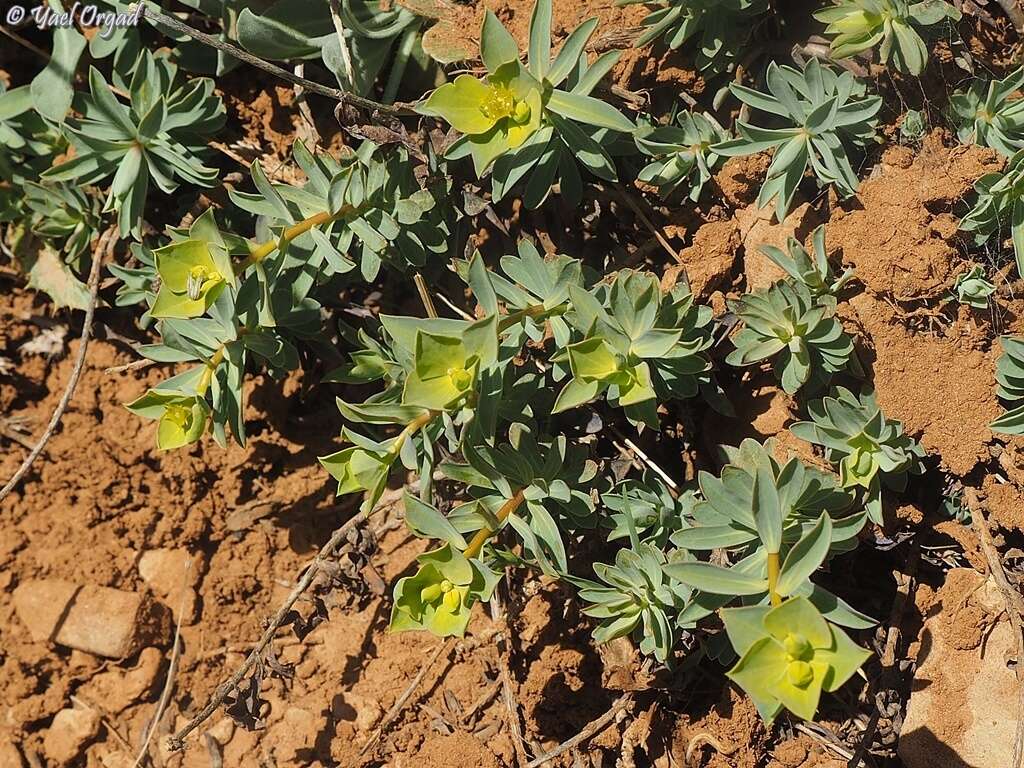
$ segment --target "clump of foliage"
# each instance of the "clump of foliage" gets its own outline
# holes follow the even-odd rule
[[[791,236],[787,240],[787,248],[786,252],[772,245],[761,245],[760,250],[789,276],[795,282],[803,285],[816,301],[822,301],[824,297],[834,297],[853,276],[853,270],[847,269],[837,278],[833,276],[825,245],[825,225],[820,225],[812,232],[813,259],[798,240]]]
[[[657,660],[664,663],[669,660],[679,633],[673,620],[684,608],[693,591],[666,573],[666,556],[662,550],[648,543],[638,543],[635,548],[623,548],[616,553],[615,564],[595,563],[594,570],[602,583],[579,578],[571,580],[579,589],[579,598],[587,604],[583,613],[598,620],[593,635],[596,642],[603,643],[622,636],[636,635],[642,653],[654,655]]]
[[[740,156],[775,150],[757,201],[760,208],[774,200],[777,220],[783,221],[790,209],[797,189],[806,171],[810,168],[822,186],[835,186],[841,197],[849,197],[857,191],[858,179],[848,157],[849,147],[863,147],[874,138],[881,97],[865,95],[865,89],[848,71],[838,75],[812,57],[802,70],[772,62],[766,72],[767,94],[732,82],[729,87],[734,96],[751,108],[774,116],[780,127],[768,128],[737,120],[738,138],[714,145],[711,150],[722,156]]]
[[[1007,335],[1000,337],[1001,354],[996,367],[997,393],[1000,399],[1009,404],[1009,409],[991,424],[990,428],[997,433],[1013,435],[1024,434],[1024,338]]]
[[[994,149],[1007,157],[1011,157],[1024,147],[1024,100],[1012,98],[1024,84],[1024,66],[1000,80],[985,81],[975,80],[964,89],[956,91],[950,98],[950,105],[955,121],[959,123],[958,136],[963,143],[973,143]]]
[[[975,184],[976,202],[960,221],[960,230],[973,233],[976,245],[982,245],[993,235],[1008,232],[1012,240],[1019,275],[1024,275],[1024,149],[1012,156],[1003,171],[984,175]]]
[[[863,512],[844,515],[853,500],[825,474],[805,466],[796,457],[781,465],[772,455],[772,445],[748,440],[729,452],[729,463],[718,478],[703,472],[699,480],[705,501],[694,506],[692,522],[672,537],[683,548],[698,550],[726,549],[733,564],[729,567],[702,561],[672,562],[665,568],[669,575],[697,590],[683,618],[693,620],[718,609],[738,661],[729,674],[753,699],[764,719],[771,722],[784,707],[802,717],[814,717],[821,690],[835,690],[869,655],[852,643],[838,625],[854,628],[869,627],[872,621],[810,581],[810,576],[830,557],[853,548],[866,517]],[[740,599],[747,607],[722,608]]]
[[[722,617],[730,641],[741,658],[728,674],[752,699],[764,719],[770,723],[784,708],[805,719],[814,719],[822,691],[833,692],[842,686],[870,656],[870,652],[856,645],[841,628],[827,621],[806,598],[796,597],[771,606],[752,606],[722,610]]]
[[[732,365],[744,366],[771,359],[776,375],[787,393],[794,394],[807,384],[813,389],[826,385],[833,374],[845,369],[853,350],[852,342],[835,316],[835,301],[819,303],[804,283],[781,281],[768,288],[744,295],[738,300],[730,302],[729,307],[745,325],[732,339],[735,350],[728,355],[727,362]]]
[[[960,303],[968,305],[976,309],[986,309],[989,304],[989,298],[995,291],[995,286],[986,278],[984,267],[976,265],[969,270],[960,274],[955,281],[953,290],[956,298]]]
[[[711,343],[709,327],[712,318],[710,308],[694,304],[692,295],[684,285],[665,295],[654,276],[623,270],[609,286],[601,285],[592,293],[570,285],[569,294],[573,310],[566,317],[582,339],[566,345],[565,353],[553,356],[555,362],[568,362],[571,376],[555,400],[554,412],[559,413],[606,394],[610,401],[624,408],[631,421],[657,426],[656,404],[659,399],[693,397],[698,391],[697,376],[710,369],[710,362],[702,353]]]
[[[556,180],[569,203],[577,205],[583,192],[579,166],[601,179],[616,181],[619,176],[607,148],[619,133],[632,134],[636,126],[612,105],[589,95],[621,55],[617,51],[603,54],[590,64],[584,51],[596,27],[596,19],[585,22],[571,33],[553,60],[551,54],[551,0],[537,0],[530,23],[528,65],[521,64],[519,49],[510,33],[490,10],[486,11],[481,32],[480,54],[488,73],[482,80],[464,74],[438,88],[419,107],[420,113],[440,117],[464,135],[447,149],[448,160],[471,156],[478,177],[490,169],[493,198],[498,201],[521,182],[525,185],[523,200],[529,208],[542,205]]]
[[[638,130],[634,138],[638,149],[653,160],[641,170],[637,179],[657,186],[662,197],[667,197],[685,185],[689,187],[688,199],[695,201],[699,199],[705,183],[709,181],[721,159],[710,147],[730,138],[729,134],[711,115],[684,111],[678,114],[674,125],[654,127],[648,130]]]
[[[961,13],[955,7],[941,0],[924,0],[920,2],[905,0],[836,0],[835,5],[815,12],[813,17],[827,24],[826,34],[831,36],[830,53],[833,59],[841,59],[856,55],[879,46],[879,58],[883,63],[893,65],[902,72],[919,75],[923,72],[928,60],[928,52],[923,36],[928,32],[927,28],[951,21],[960,21]]]
[[[734,68],[739,58],[750,41],[755,27],[768,10],[769,5],[766,0],[616,0],[621,5],[642,3],[653,9],[643,22],[645,30],[636,42],[637,46],[645,46],[661,38],[672,49],[678,49],[691,42],[698,70],[720,75]]]
[[[885,417],[878,405],[873,390],[864,390],[859,396],[844,387],[836,387],[829,396],[807,403],[807,411],[811,420],[798,422],[789,428],[799,438],[824,447],[826,459],[839,466],[841,485],[845,488],[862,489],[864,506],[873,521],[882,525],[882,486],[897,491],[904,491],[909,475],[923,474],[924,450],[917,441],[904,433],[902,423]]]
[[[172,193],[183,183],[204,187],[212,186],[217,177],[216,170],[203,165],[198,159],[206,152],[204,137],[217,130],[225,121],[224,106],[214,93],[212,80],[198,79],[184,84],[177,79],[177,68],[163,57],[156,57],[146,51],[136,64],[129,91],[130,104],[126,106],[117,100],[103,75],[94,67],[89,74],[90,95],[80,95],[76,108],[82,115],[81,119],[69,119],[67,127],[76,153],[74,158],[46,172],[42,178],[52,181],[75,181],[80,184],[93,184],[112,177],[105,210],[118,212],[118,228],[140,240],[142,236],[142,221],[151,180],[165,193]]]

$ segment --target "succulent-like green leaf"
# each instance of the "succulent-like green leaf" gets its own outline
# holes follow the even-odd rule
[[[763,207],[774,200],[777,220],[783,221],[791,207],[798,185],[809,166],[822,185],[834,185],[841,196],[848,197],[856,192],[858,180],[848,158],[848,146],[862,147],[874,138],[877,113],[882,104],[880,96],[864,97],[865,89],[849,72],[838,74],[820,64],[816,57],[812,57],[801,71],[785,65],[769,64],[766,77],[768,94],[733,83],[729,86],[734,96],[752,108],[780,118],[784,128],[770,129],[741,121],[737,123],[738,138],[712,145],[711,151],[724,156],[747,155],[775,148],[775,153],[759,195],[758,205]]]
[[[921,75],[927,62],[927,49],[922,35],[932,31],[927,28],[949,21],[960,21],[961,12],[942,0],[926,0],[914,3],[909,0],[836,0],[834,5],[813,13],[817,20],[827,23],[826,34],[831,36],[830,52],[834,59],[842,59],[862,53],[879,45],[880,58],[884,63],[891,64],[901,71],[916,75]]]

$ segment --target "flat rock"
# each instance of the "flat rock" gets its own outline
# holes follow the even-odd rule
[[[57,713],[44,738],[44,751],[49,758],[60,765],[68,765],[79,755],[86,745],[98,735],[101,723],[99,714],[93,710],[83,709],[63,709]]]
[[[110,658],[122,658],[133,655],[146,646],[158,646],[168,642],[170,634],[170,618],[165,609],[142,594],[93,585],[78,586],[62,580],[45,579],[25,581],[14,592],[14,603],[17,614],[37,642],[49,641],[95,655]]]
[[[1003,613],[1003,602],[996,586],[972,569],[952,569],[938,595],[939,601],[929,613],[921,632],[918,662],[907,712],[899,739],[898,753],[907,768],[984,768],[1011,765],[1016,724],[1017,688],[1014,672],[1007,666],[1007,659],[1016,656],[1016,646],[1010,624]],[[996,622],[990,631],[985,628],[992,622]]]
[[[774,203],[761,209],[754,205],[737,212],[735,218],[742,237],[743,249],[743,269],[747,285],[745,290],[750,291],[769,287],[772,283],[785,277],[786,273],[759,249],[765,245],[774,246],[787,253],[788,238],[793,237],[806,246],[812,231],[821,222],[809,203],[804,203],[790,212],[782,223],[773,223],[775,210]]]

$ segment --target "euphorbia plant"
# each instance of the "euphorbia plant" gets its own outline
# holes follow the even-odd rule
[[[651,13],[643,20],[644,31],[637,41],[638,46],[647,45],[661,38],[671,49],[677,49],[692,42],[698,68],[713,74],[719,74],[733,69],[751,40],[753,31],[759,21],[769,10],[768,0],[616,0],[619,5],[643,3],[651,8]]]
[[[841,484],[846,489],[862,488],[865,508],[873,522],[882,524],[882,485],[900,492],[906,487],[908,476],[923,473],[924,450],[914,439],[904,433],[902,423],[884,416],[872,391],[866,389],[859,396],[844,387],[836,387],[828,397],[809,402],[806,407],[812,421],[796,422],[789,429],[800,438],[824,447],[826,458],[839,466]]]
[[[607,394],[609,400],[624,408],[630,420],[656,426],[655,401],[659,395],[682,398],[695,396],[698,389],[697,376],[710,369],[710,363],[702,353],[712,343],[708,327],[711,321],[711,309],[695,304],[687,287],[679,286],[665,294],[654,276],[625,270],[617,274],[611,285],[600,284],[592,293],[574,286],[569,288],[572,310],[566,318],[584,338],[569,344],[554,360],[568,362],[571,376],[556,400],[553,410],[560,412]]]
[[[803,284],[819,304],[833,300],[825,297],[834,297],[853,276],[853,270],[847,269],[838,277],[833,276],[825,245],[825,225],[820,225],[812,232],[813,259],[800,242],[791,236],[787,240],[787,252],[774,246],[761,244],[760,250],[779,267],[784,270],[793,281]]]
[[[962,15],[955,7],[941,0],[924,0],[920,2],[905,0],[836,0],[835,5],[815,12],[814,17],[818,20],[827,23],[826,34],[832,37],[830,48],[831,56],[836,59],[843,59],[879,46],[879,59],[884,63],[893,65],[901,71],[920,76],[927,64],[928,52],[922,35],[927,33],[927,29],[946,21],[958,22]]]
[[[770,128],[743,121],[737,121],[738,138],[711,146],[712,151],[724,156],[742,156],[774,149],[774,154],[756,202],[761,208],[774,201],[777,220],[783,221],[791,207],[795,193],[807,169],[811,169],[822,186],[833,185],[840,197],[849,197],[856,192],[859,182],[848,156],[849,147],[863,147],[874,138],[877,114],[882,104],[880,96],[865,96],[865,89],[848,71],[838,75],[812,57],[801,71],[785,65],[769,64],[766,76],[767,94],[736,83],[729,86],[734,96],[753,109],[773,115],[780,127]]]
[[[969,305],[973,308],[982,310],[987,308],[989,304],[989,298],[996,290],[995,285],[987,279],[984,268],[980,265],[974,265],[971,269],[962,273],[956,278],[953,288],[953,294],[960,303]]]
[[[729,640],[740,659],[727,674],[750,695],[764,719],[771,722],[784,707],[806,720],[815,717],[821,690],[833,691],[843,684],[869,655],[855,645],[836,624],[863,629],[872,622],[809,580],[828,557],[851,548],[864,521],[863,512],[841,517],[834,514],[851,502],[824,473],[805,467],[795,457],[782,465],[771,454],[772,446],[746,441],[730,457],[720,479],[702,475],[701,487],[707,501],[694,507],[692,524],[673,535],[673,541],[683,548],[732,550],[737,561],[731,568],[705,562],[672,562],[664,568],[668,575],[698,590],[681,617],[693,620],[742,598],[746,606],[720,610]]]
[[[771,723],[784,708],[804,719],[814,719],[822,691],[833,692],[839,689],[870,656],[870,652],[856,645],[842,629],[827,621],[805,597],[794,597],[778,604],[722,609],[721,615],[729,640],[741,659],[726,674],[750,696],[764,720]]]
[[[202,187],[213,186],[218,171],[202,164],[198,158],[207,152],[201,137],[219,128],[225,120],[223,103],[213,92],[213,81],[201,79],[180,83],[174,65],[145,51],[136,63],[129,90],[130,102],[127,106],[119,101],[99,70],[91,67],[89,75],[90,95],[79,94],[75,107],[82,117],[68,120],[67,127],[76,153],[74,157],[46,172],[42,178],[52,181],[75,181],[80,184],[92,184],[112,177],[105,210],[117,212],[120,231],[141,240],[143,215],[151,179],[165,193],[175,192],[181,182]]]
[[[710,114],[682,111],[677,115],[675,124],[639,129],[634,137],[638,150],[654,159],[638,174],[638,180],[656,185],[660,195],[667,197],[681,187],[689,187],[688,198],[696,202],[700,197],[704,184],[711,179],[713,171],[722,159],[711,149],[712,145],[730,139],[729,133]]]
[[[999,398],[1009,404],[1009,409],[989,426],[994,432],[1011,435],[1024,434],[1024,337],[1007,335],[1000,337],[999,341],[1002,352],[998,360],[996,369],[997,391]]]
[[[956,92],[950,98],[950,106],[956,121],[959,125],[958,136],[961,141],[989,147],[996,150],[1008,158],[1024,147],[1024,100],[1014,97],[1024,84],[1024,66],[1015,70],[1002,79],[987,82],[980,80],[972,81],[967,88]]]
[[[602,179],[617,181],[617,170],[606,148],[618,133],[631,134],[636,126],[611,105],[590,95],[621,54],[616,51],[603,54],[590,64],[584,51],[597,25],[596,18],[586,21],[570,34],[553,60],[551,54],[551,0],[537,0],[530,23],[528,65],[521,64],[518,45],[491,10],[486,10],[481,32],[480,54],[488,73],[482,80],[464,74],[436,89],[418,108],[421,113],[442,118],[463,135],[445,152],[448,159],[471,157],[478,177],[490,170],[494,200],[499,200],[521,183],[525,205],[534,209],[546,199],[555,182],[572,205],[580,201],[583,183],[578,166]]]
[[[835,316],[835,301],[818,303],[805,284],[791,281],[774,283],[770,288],[743,295],[739,300],[730,303],[730,308],[744,322],[744,327],[731,339],[736,348],[727,358],[728,364],[744,366],[771,359],[777,377],[786,393],[793,394],[806,385],[819,387],[827,383],[831,376],[845,368],[853,351],[852,342]]]
[[[1024,150],[1020,150],[1011,157],[1003,171],[984,175],[975,183],[976,203],[960,222],[960,230],[974,233],[975,242],[979,245],[983,244],[994,234],[1001,234],[1008,231],[1012,240],[1018,272],[1024,276]]]

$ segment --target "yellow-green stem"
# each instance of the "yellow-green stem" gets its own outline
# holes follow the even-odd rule
[[[212,378],[217,368],[223,362],[226,352],[226,344],[222,344],[205,364],[205,368],[196,389],[199,396],[203,398],[212,381]]]
[[[239,274],[252,265],[260,262],[284,244],[291,241],[314,228],[337,220],[353,210],[351,206],[346,205],[334,213],[324,211],[307,218],[300,222],[285,229],[280,239],[270,240],[252,248],[248,257],[237,265],[236,271]]]
[[[780,554],[777,552],[769,552],[767,556],[768,589],[771,605],[776,606],[782,603],[781,597],[777,592],[777,587],[780,570]]]
[[[440,414],[440,411],[432,410],[427,410],[407,424],[403,430],[396,438],[389,451],[392,455],[397,456],[400,452],[405,442],[419,430],[427,425]]]
[[[485,526],[478,531],[463,554],[468,559],[475,557],[479,554],[483,546],[490,537],[494,535],[495,531]],[[524,499],[524,489],[519,489],[510,499],[506,501],[498,511],[496,516],[499,526],[510,515],[518,509]]]

